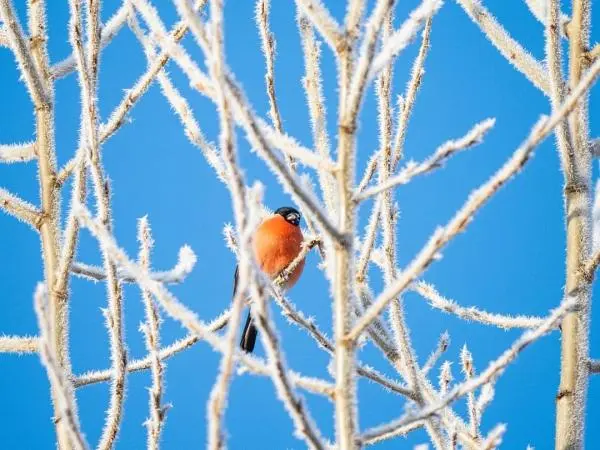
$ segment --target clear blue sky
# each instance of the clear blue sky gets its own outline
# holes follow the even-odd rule
[[[395,191],[401,212],[398,246],[401,264],[407,263],[437,225],[445,222],[471,191],[499,167],[522,140],[539,116],[549,111],[548,100],[502,58],[455,2],[449,0],[435,17],[425,75],[407,137],[406,157],[421,160],[443,141],[464,134],[474,123],[493,116],[498,121],[483,145],[452,160],[445,169]],[[221,239],[223,224],[233,219],[228,194],[196,149],[187,141],[177,119],[155,85],[131,112],[132,121],[103,146],[104,161],[113,186],[112,202],[117,240],[132,254],[136,254],[136,219],[148,213],[157,244],[152,261],[158,270],[174,265],[179,247],[187,242],[198,254],[198,264],[186,283],[172,288],[182,301],[208,321],[229,304],[235,260]],[[553,138],[541,145],[528,167],[487,205],[468,229],[445,250],[443,260],[433,265],[423,278],[436,284],[442,293],[464,305],[477,305],[490,311],[542,315],[560,302],[564,280],[565,239],[562,198],[562,177]],[[496,385],[496,398],[483,417],[483,429],[487,431],[500,421],[509,424],[503,448],[522,449],[529,443],[542,450],[553,447],[555,395],[559,378],[559,337],[556,332],[527,349]],[[2,448],[49,449],[54,436],[46,375],[36,356],[3,356],[0,361],[0,396],[4,402],[0,438]],[[165,402],[172,403],[162,441],[165,449],[200,448],[206,441],[205,405],[220,357],[203,342],[167,362]],[[38,236],[23,224],[0,213],[0,332],[7,334],[37,334],[32,304],[33,289],[42,276]],[[226,418],[230,449],[303,449],[304,444],[292,436],[292,424],[267,379],[244,375],[234,378]],[[446,356],[453,361],[453,374],[460,380],[458,353],[466,341],[473,354],[476,368],[481,369],[520,334],[465,323],[434,310],[413,294],[406,296],[406,312],[416,349],[423,363],[443,330],[449,330],[453,342]],[[271,24],[277,41],[276,80],[285,130],[311,147],[310,127],[302,86],[303,66],[292,1],[273,0]],[[77,279],[72,281],[70,342],[74,373],[109,366],[107,335],[100,309],[106,305],[104,286]],[[263,86],[264,66],[250,0],[225,2],[227,59],[258,112],[265,116],[268,106]],[[124,29],[102,55],[99,96],[101,115],[105,119],[146,66],[142,50],[130,32]],[[9,50],[0,49],[0,143],[23,142],[35,137],[31,105]],[[56,83],[56,149],[61,165],[73,155],[78,141],[80,100],[75,75]],[[148,374],[136,373],[128,378],[125,416],[117,448],[132,449],[145,446]],[[331,336],[331,310],[327,287],[312,253],[304,277],[291,293],[291,298]],[[543,28],[531,15],[523,2],[486,2],[512,35],[543,60]],[[274,311],[291,368],[326,378],[327,356]],[[360,424],[363,429],[401,415],[404,401],[360,379]],[[99,439],[108,402],[108,384],[82,388],[77,394],[84,431],[93,446]],[[273,209],[290,201],[241,137],[238,141],[247,181],[259,180],[267,186],[265,203]],[[0,185],[35,203],[39,202],[35,163],[0,166]],[[130,285],[125,290],[126,338],[131,358],[144,355],[143,338],[138,328],[144,314],[138,290]],[[69,54],[66,2],[49,1],[50,56],[54,63]],[[212,104],[190,90],[182,73],[170,63],[171,77],[189,98],[201,126],[211,140],[217,140],[217,118]],[[361,118],[359,144],[359,174],[377,141],[377,120],[373,93],[370,89]],[[600,380],[591,379],[587,415],[587,448],[599,448]],[[330,51],[324,46],[324,82],[331,130],[335,122],[335,65]],[[333,437],[332,405],[320,398],[304,395],[324,434]],[[413,45],[399,58],[393,86],[395,95],[403,92],[417,47]],[[96,242],[84,231],[79,259],[87,263],[101,263]],[[359,358],[393,376],[393,371],[370,346],[362,350]],[[600,316],[593,307],[591,353],[600,358]],[[165,345],[184,334],[182,327],[165,319],[162,338]],[[426,435],[420,431],[407,439],[383,444],[379,448],[408,447],[425,441]],[[178,18],[170,2],[161,2],[161,14],[170,25]],[[417,4],[416,0],[399,1],[398,15],[401,19]],[[343,17],[343,1],[328,0],[327,4],[337,18]],[[592,118],[600,116],[599,90],[590,98]],[[117,0],[106,0],[101,17],[107,18],[118,8]],[[202,57],[189,36],[184,43],[200,61]],[[592,135],[600,133],[598,122],[591,120]],[[376,290],[381,288],[379,274],[372,272]],[[364,224],[369,208],[362,208],[359,220]],[[24,21],[24,2],[16,1]]]

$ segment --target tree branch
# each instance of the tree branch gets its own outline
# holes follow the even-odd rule
[[[550,91],[549,81],[542,64],[538,61],[517,42],[508,33],[496,20],[485,7],[481,4],[479,0],[456,0],[469,16],[480,28],[485,35],[504,57],[520,72],[539,89],[547,95],[549,95]]]

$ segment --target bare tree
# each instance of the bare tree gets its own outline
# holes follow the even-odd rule
[[[35,291],[35,306],[39,323],[39,336],[0,336],[1,353],[38,353],[48,375],[52,391],[58,448],[88,448],[78,415],[75,389],[92,383],[111,382],[111,395],[99,449],[114,448],[122,421],[128,373],[148,369],[152,374],[149,401],[147,447],[158,449],[168,407],[163,401],[164,360],[203,341],[221,354],[221,361],[207,405],[208,448],[226,448],[224,414],[234,367],[239,366],[253,374],[270,378],[297,434],[309,448],[354,449],[397,437],[424,427],[434,448],[497,448],[507,427],[501,423],[486,432],[481,427],[483,411],[493,399],[495,382],[525,347],[561,326],[562,352],[556,419],[556,449],[583,449],[588,375],[600,372],[600,363],[589,358],[591,288],[600,258],[600,195],[593,206],[591,164],[599,143],[589,137],[588,93],[600,72],[600,47],[589,48],[590,1],[572,0],[572,18],[561,12],[559,0],[525,0],[531,11],[545,27],[546,62],[535,60],[477,0],[455,0],[511,65],[548,97],[551,115],[541,117],[507,161],[470,194],[445,224],[437,228],[405,267],[399,267],[396,251],[398,212],[392,198],[393,190],[438,169],[462,151],[482,143],[495,120],[483,119],[461,137],[444,142],[423,162],[404,162],[404,141],[424,73],[434,16],[443,6],[441,0],[424,0],[394,28],[395,0],[377,0],[369,11],[364,0],[348,0],[343,21],[338,23],[321,0],[295,0],[305,71],[304,84],[314,148],[306,148],[285,131],[278,105],[281,96],[274,68],[276,36],[270,30],[270,0],[256,1],[256,21],[265,59],[265,86],[270,108],[267,118],[256,113],[230,67],[224,49],[223,0],[174,0],[180,20],[169,30],[149,0],[125,0],[108,22],[100,23],[101,0],[70,0],[69,40],[72,56],[52,65],[49,59],[45,0],[28,1],[28,25],[23,27],[11,0],[0,0],[0,46],[13,53],[35,110],[36,139],[29,143],[0,145],[0,163],[36,162],[40,196],[37,207],[0,187],[0,209],[31,226],[40,236],[45,278]],[[239,287],[229,309],[207,323],[167,288],[170,283],[182,283],[196,264],[191,248],[182,246],[176,267],[163,272],[152,271],[150,257],[153,242],[147,217],[139,219],[139,258],[130,258],[113,234],[109,181],[102,162],[102,144],[121,129],[135,104],[155,81],[181,122],[182,129],[230,193],[234,224],[225,226],[226,245],[235,253],[239,266]],[[421,278],[455,236],[465,231],[478,211],[529,162],[535,148],[554,133],[564,175],[565,215],[567,257],[565,292],[553,299],[554,308],[543,317],[511,316],[457,304]],[[477,373],[472,356],[465,345],[459,361],[465,379],[453,384],[449,360],[442,363],[438,383],[432,370],[450,343],[446,334],[424,365],[419,364],[405,316],[402,294],[413,290],[435,309],[492,327],[524,329],[523,334]],[[251,146],[302,211],[309,231],[301,254],[273,281],[261,274],[251,250],[252,232],[265,214],[261,184],[247,185],[239,159],[235,130],[242,130]],[[107,290],[106,324],[110,341],[111,369],[74,375],[69,358],[69,281],[74,275],[103,282]],[[103,48],[125,27],[130,27],[145,52],[148,67],[103,123],[98,110],[98,77]],[[332,340],[285,296],[280,286],[311,249],[318,248],[332,297],[334,330]],[[308,334],[331,358],[330,380],[311,377],[290,370],[268,300],[271,296],[282,314]],[[64,167],[57,167],[55,150],[54,87],[56,80],[76,71],[81,95],[79,147]],[[356,388],[357,377],[364,377],[406,400],[407,407],[393,420],[362,431],[357,421],[361,403]],[[139,285],[145,309],[143,329],[148,357],[129,361],[123,328],[122,290],[125,282]],[[183,71],[194,91],[214,103],[219,114],[219,142],[208,141],[185,96],[164,70],[169,60]],[[357,130],[366,90],[375,85],[380,141],[361,177],[357,174]],[[335,136],[328,133],[326,109],[332,102],[322,92],[320,39],[335,57],[338,85]],[[264,359],[244,353],[235,344],[246,294],[267,353]],[[335,442],[328,442],[303,397],[303,390],[330,399],[335,409]],[[415,40],[421,42],[406,90],[397,103],[393,101],[393,79],[396,57]],[[397,372],[397,381],[359,361],[357,348],[368,338]],[[104,264],[100,268],[76,260],[79,230],[86,227],[97,240]],[[162,313],[181,323],[190,335],[161,348],[160,327]],[[190,32],[207,64],[201,65],[189,55],[180,40]],[[60,193],[72,177],[69,213],[61,218]],[[381,271],[385,288],[375,295],[369,275],[372,267]],[[369,221],[364,233],[357,226],[358,210],[370,204]],[[469,415],[462,417],[452,406],[465,399]],[[316,175],[318,191],[300,170]],[[561,55],[562,40],[568,40],[568,56]],[[88,178],[95,206],[89,206]],[[566,61],[569,69],[566,77],[561,70]]]

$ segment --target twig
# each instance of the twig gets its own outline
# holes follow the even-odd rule
[[[273,297],[281,309],[283,315],[298,326],[306,330],[311,337],[316,341],[319,346],[332,355],[334,354],[335,346],[310,318],[306,318],[302,312],[297,310],[291,302],[280,293],[276,288],[272,290]],[[365,377],[391,391],[412,399],[415,394],[407,387],[399,384],[389,379],[377,371],[357,361],[357,373],[361,376]]]
[[[80,230],[78,221],[72,210],[72,206],[76,203],[85,203],[87,194],[86,152],[89,152],[90,145],[95,145],[96,132],[95,119],[89,116],[95,111],[88,110],[88,105],[92,102],[90,90],[92,86],[90,77],[87,70],[88,64],[83,46],[81,11],[81,1],[70,1],[69,40],[75,56],[82,108],[80,114],[80,132],[79,147],[74,158],[76,172],[72,187],[70,203],[71,208],[62,235],[62,245],[60,251],[56,276],[54,291],[59,298],[68,298],[68,293],[71,267],[76,253]]]
[[[417,33],[426,22],[438,11],[442,4],[442,0],[423,0],[420,6],[412,12],[410,16],[397,31],[393,33],[385,43],[382,49],[375,57],[369,70],[368,77],[370,79],[374,78],[380,71],[394,60],[398,55],[415,37]]]
[[[266,350],[269,365],[272,370],[271,378],[278,394],[294,423],[297,432],[305,441],[308,447],[312,449],[326,449],[320,432],[313,420],[302,398],[295,393],[287,373],[286,364],[274,326],[269,316],[269,312],[263,289],[255,281],[251,285],[251,293],[255,307],[251,310],[258,326],[263,344]]]
[[[105,48],[119,32],[125,23],[130,6],[129,5],[129,0],[124,0],[122,4],[108,21],[103,25],[100,39],[100,43],[101,50]],[[76,56],[74,52],[72,54],[54,65],[51,69],[51,78],[55,80],[66,76],[76,69]]]
[[[320,47],[316,41],[309,19],[298,8],[297,21],[301,38],[305,68],[305,75],[303,79],[303,85],[306,95],[311,122],[312,135],[315,148],[322,159],[330,160],[330,144],[327,130],[326,107],[322,89],[322,79],[320,67]],[[334,214],[337,209],[335,198],[335,180],[331,173],[320,169],[318,175],[323,199],[328,211]]]
[[[549,14],[550,4],[548,0],[525,0],[525,2],[536,19],[542,24],[547,25],[549,21]],[[560,33],[563,38],[568,38],[568,26],[570,19],[567,15],[559,11],[559,15]]]
[[[151,278],[156,281],[167,284],[183,282],[187,276],[191,273],[195,265],[197,259],[195,254],[189,246],[185,245],[179,251],[178,260],[175,266],[171,269],[167,271],[157,272],[150,272]],[[71,268],[72,273],[76,275],[97,281],[101,281],[106,279],[106,272],[103,268],[86,264],[79,262],[74,262]],[[118,268],[117,272],[117,276],[120,282],[125,283],[134,283],[135,279],[132,275],[128,273],[122,268]]]
[[[80,0],[70,0],[71,19],[70,24],[70,38],[75,57],[82,98],[82,121],[83,135],[82,144],[85,148],[94,188],[98,218],[107,226],[111,228],[110,194],[100,156],[100,143],[98,127],[97,88],[98,67],[100,48],[100,0],[91,1],[86,7],[87,40],[88,46],[85,52],[83,46],[81,4]],[[105,249],[101,247],[105,268],[108,306],[104,313],[109,334],[111,359],[115,373],[115,377],[111,386],[110,403],[98,446],[98,450],[108,450],[113,446],[119,431],[123,411],[127,358],[124,341],[122,297],[122,288],[116,274],[116,267],[110,260]],[[63,270],[66,275],[69,271],[68,261]],[[72,260],[72,255],[67,254],[67,260]],[[73,204],[77,204],[78,199],[73,198]]]
[[[313,378],[304,377],[292,371],[291,376],[297,386],[310,392],[330,398],[332,397],[333,388],[325,381]],[[165,360],[189,348],[199,342],[202,339],[194,333],[190,333],[172,344],[160,350],[159,353],[161,361]],[[79,388],[98,383],[110,381],[112,378],[112,369],[102,370],[90,371],[74,378],[73,383],[75,388]],[[152,357],[149,355],[144,358],[129,362],[127,369],[128,372],[136,372],[150,369]],[[207,325],[207,329],[212,332],[219,331],[227,325],[230,311],[226,311]],[[247,368],[255,374],[265,376],[270,376],[269,372],[264,365],[257,370],[252,370],[257,367]]]
[[[61,211],[58,187],[54,182],[56,175],[55,130],[54,111],[54,86],[48,75],[49,71],[48,39],[46,13],[47,6],[45,0],[28,1],[28,21],[29,41],[24,43],[22,33],[17,23],[14,28],[9,27],[9,38],[13,34],[14,48],[20,61],[24,77],[28,84],[33,84],[29,88],[34,103],[35,125],[35,148],[37,155],[37,177],[39,181],[40,207],[43,214],[39,224],[44,271],[44,280],[49,293],[52,324],[52,343],[58,366],[69,376],[71,369],[69,354],[69,312],[67,303],[68,297],[62,296],[55,289],[60,233],[59,227]],[[69,447],[70,433],[68,424],[57,421],[56,426],[57,445],[61,450]],[[55,415],[59,416],[55,408],[61,404],[60,398],[62,394],[54,389],[59,387],[52,385],[52,393],[55,409]],[[0,8],[10,5],[10,0],[0,2]],[[76,399],[72,398],[72,404],[76,405]]]
[[[290,157],[302,163],[303,165],[327,172],[334,172],[337,168],[331,159],[320,154],[317,154],[310,150],[302,146],[294,139],[280,131],[271,127],[260,118],[256,118],[257,125],[263,133],[264,137],[271,146],[280,149],[288,162]],[[295,173],[295,169],[291,168],[290,172]]]
[[[592,255],[584,265],[582,271],[582,275],[585,280],[590,284],[593,280],[598,267],[600,264],[600,249]]]
[[[558,21],[557,12],[558,6],[551,1],[546,2],[549,9],[547,16],[547,22],[545,32],[546,41],[545,50],[548,68],[548,72],[550,84],[550,99],[553,110],[559,107],[564,100],[565,95],[564,82],[562,71],[562,62],[563,62],[560,37],[557,32]],[[566,118],[555,128],[555,134],[560,157],[561,157],[561,165],[566,175],[572,176],[574,172],[574,154],[573,141],[567,118]]]
[[[468,393],[497,378],[512,361],[529,345],[557,326],[565,315],[575,307],[576,299],[567,297],[558,308],[548,315],[544,322],[539,327],[527,331],[518,339],[500,356],[489,364],[487,368],[479,375],[454,387],[436,403],[428,406],[417,412],[409,412],[399,419],[390,422],[384,425],[372,428],[363,434],[363,439],[371,439],[391,433],[408,425],[425,419],[436,413],[457,399]]]
[[[354,73],[351,77],[348,95],[348,110],[355,114],[369,80],[377,76],[379,71],[370,74],[374,67],[374,61],[377,42],[385,21],[389,16],[391,10],[395,4],[395,0],[379,0],[376,4],[373,12],[369,18],[366,24],[360,55],[357,60]],[[418,9],[419,16],[421,9],[427,8],[426,3],[439,2],[439,0],[425,0]],[[401,29],[407,30],[410,26],[412,16],[402,25]],[[387,68],[391,69],[387,62],[379,69]],[[389,32],[387,38],[390,39]]]
[[[493,387],[493,383],[485,383],[481,388],[480,393],[476,401],[475,406],[476,414],[479,419],[480,425],[482,419],[483,413],[485,409],[490,404],[493,399],[495,392]]]
[[[585,57],[589,62],[593,62],[597,59],[600,58],[600,43],[598,43],[594,45],[595,46],[585,53]]]
[[[556,448],[563,449],[584,447],[586,403],[589,379],[586,362],[589,357],[589,342],[591,315],[591,288],[581,276],[581,265],[589,257],[591,250],[590,236],[591,232],[590,218],[592,213],[590,203],[592,178],[591,157],[589,150],[589,117],[588,96],[578,101],[568,119],[568,126],[572,147],[572,154],[567,154],[563,162],[564,188],[564,213],[566,228],[566,277],[564,288],[566,295],[576,292],[579,309],[566,317],[562,324],[561,337],[560,379],[556,400],[556,415],[555,440]],[[572,0],[571,5],[572,18],[568,29],[569,63],[569,79],[568,88],[572,91],[577,91],[583,83],[600,70],[600,60],[595,61],[585,74],[588,63],[583,54],[589,43],[591,23],[591,2],[587,0]],[[558,39],[555,30],[558,26],[559,4],[558,0],[550,0],[549,22],[555,46]],[[557,69],[562,61],[555,61],[551,69],[555,78],[561,76]],[[553,109],[558,109],[557,100],[558,89],[554,87]],[[560,56],[558,48],[554,53],[555,58]],[[562,127],[568,128],[563,120]]]
[[[450,344],[450,337],[447,331],[440,335],[437,345],[435,349],[428,358],[424,365],[422,366],[421,371],[425,377],[428,373],[435,365],[441,356],[448,348]]]
[[[149,390],[149,417],[146,422],[148,432],[147,439],[147,449],[152,450],[158,450],[167,407],[162,405],[164,369],[159,351],[160,347],[160,319],[158,311],[149,292],[142,290],[142,296],[145,308],[146,322],[140,327],[145,337],[146,348],[150,357],[152,385]],[[153,245],[153,241],[147,217],[138,220],[138,240],[140,244],[139,259],[139,266],[146,271],[150,271],[150,255]]]
[[[480,438],[479,428],[481,418],[478,414],[478,409],[477,411],[474,391],[467,393],[467,404],[469,416],[469,421],[470,433],[475,440]],[[473,378],[474,374],[474,368],[472,356],[465,343],[460,354],[461,365],[462,371],[465,377],[465,381],[467,382]]]
[[[388,433],[376,435],[372,435],[365,433],[359,437],[359,441],[364,445],[371,445],[396,437],[402,436],[406,436],[407,434],[424,426],[425,421],[415,421],[403,427],[399,427],[396,429]]]
[[[407,85],[405,94],[401,103],[399,100],[399,112],[394,141],[393,158],[393,170],[395,171],[400,160],[402,160],[404,152],[404,143],[410,117],[414,107],[417,93],[421,85],[424,72],[424,64],[430,48],[430,38],[432,26],[432,18],[428,18],[422,33],[421,43],[418,54],[413,63],[411,70],[411,77]]]
[[[125,117],[129,111],[147,90],[156,76],[169,60],[169,56],[168,52],[164,52],[156,58],[147,70],[126,93],[118,106],[114,109],[106,123],[101,125],[100,132],[100,138],[101,142],[112,136],[125,121]],[[175,29],[171,34],[176,41],[180,40],[184,35],[187,28],[183,23],[175,27]]]
[[[600,361],[598,360],[590,360],[588,363],[589,370],[590,374],[596,374],[600,373]]]
[[[18,355],[37,353],[39,350],[39,337],[19,336],[10,336],[2,335],[0,338],[0,353],[5,353],[20,354]]]
[[[279,133],[283,134],[283,130],[281,117],[275,93],[274,65],[275,51],[275,43],[273,34],[269,29],[270,0],[257,0],[255,8],[255,16],[261,39],[262,48],[265,59],[266,66],[265,81],[270,108],[269,113],[272,122],[275,128]],[[285,154],[287,164],[291,171],[295,171],[295,162],[292,156]]]
[[[472,147],[481,143],[484,136],[493,126],[496,121],[493,119],[487,119],[475,125],[466,135],[459,139],[447,141],[438,148],[433,155],[420,164],[410,164],[397,175],[389,178],[386,182],[365,190],[359,195],[355,197],[355,201],[362,201],[401,184],[405,184],[411,181],[414,177],[428,173],[433,170],[442,167],[445,161],[450,157],[458,152]]]
[[[488,435],[481,445],[481,450],[493,450],[499,447],[502,442],[502,438],[507,428],[505,424],[499,424],[492,429],[488,434]]]
[[[423,376],[418,366],[416,354],[413,348],[405,318],[402,299],[398,297],[390,302],[389,319],[393,332],[394,356],[389,359],[401,363],[394,365],[407,381],[414,393],[415,403],[422,408],[425,404],[425,398],[423,392]],[[391,105],[391,89],[393,73],[393,68],[391,64],[382,70],[377,80],[376,87],[378,111],[380,157],[378,167],[378,181],[383,184],[388,180],[393,170],[392,139],[392,119],[393,109]],[[396,236],[396,213],[390,190],[381,193],[381,219],[384,286],[388,286],[393,282],[397,275]],[[446,439],[437,419],[428,419],[425,428],[437,450],[444,450],[447,446]],[[389,40],[392,30],[393,14],[387,13],[381,37],[384,42]],[[372,303],[371,297],[365,306],[370,307]],[[419,9],[427,7],[424,2]],[[413,13],[412,18],[417,14]]]
[[[305,240],[302,244],[301,249],[297,256],[292,261],[273,281],[274,285],[281,286],[286,281],[292,273],[305,258],[312,249],[320,243],[320,239],[316,238]]]
[[[334,50],[339,46],[342,39],[343,33],[340,26],[330,14],[326,7],[322,4],[321,0],[296,0],[297,7],[301,10],[317,29],[325,39],[330,47]]]
[[[548,96],[550,91],[549,81],[542,64],[538,61],[517,42],[508,33],[496,20],[480,2],[480,0],[456,0],[463,8],[472,20],[479,26],[481,30],[491,42],[506,59],[531,82]]]
[[[15,55],[27,87],[34,104],[39,106],[47,104],[50,100],[41,74],[39,68],[35,65],[34,58],[29,48],[23,31],[15,13],[11,0],[0,0],[0,17],[2,17],[4,24],[5,36],[9,39],[10,47]]]
[[[170,345],[159,350],[159,356],[162,361],[170,358],[178,353],[187,349],[194,345],[202,339],[194,334],[188,334],[188,335],[176,341]],[[77,388],[97,383],[109,381],[113,378],[113,369],[100,370],[90,371],[74,378],[74,386]],[[135,372],[145,370],[151,368],[153,356],[148,354],[146,357],[128,362],[127,369],[128,372]],[[229,318],[229,311],[226,311],[207,325],[207,329],[212,332],[217,332],[227,325]]]
[[[449,387],[453,380],[450,361],[444,361],[441,366],[439,375],[438,379],[439,383],[439,391],[441,395],[446,395],[448,391]]]
[[[230,319],[218,374],[210,394],[207,406],[208,430],[208,449],[219,450],[225,446],[223,428],[222,424],[232,376],[238,329],[251,272],[251,235],[249,230],[255,228],[250,216],[254,216],[253,210],[248,207],[246,185],[238,163],[234,134],[231,106],[226,94],[223,11],[223,0],[210,0],[212,40],[211,44],[213,57],[209,65],[209,70],[216,93],[216,102],[218,110],[220,131],[219,142],[229,187],[237,232],[240,237],[238,261],[238,284],[232,302]],[[178,1],[178,11],[185,11],[188,19],[195,16],[187,0]],[[155,11],[150,11],[146,2],[138,6],[147,21]],[[192,24],[192,32],[196,31]]]
[[[433,285],[420,281],[412,286],[413,290],[421,295],[432,307],[457,316],[462,319],[469,321],[473,321],[505,329],[518,328],[536,328],[544,319],[539,317],[523,316],[515,316],[515,317],[487,312],[474,307],[462,307],[454,302],[440,295]]]
[[[34,206],[10,193],[7,190],[0,188],[0,209],[4,210],[6,213],[22,221],[37,230],[39,229],[43,216],[41,212]]]
[[[64,422],[70,444],[69,449],[82,450],[89,448],[81,431],[74,399],[73,387],[68,376],[61,367],[56,350],[53,337],[55,333],[52,329],[51,311],[49,311],[47,290],[41,282],[36,288],[35,297],[35,307],[40,333],[39,347],[41,360],[47,371],[49,380],[55,394],[54,401],[56,402],[55,409],[57,413],[55,420]]]
[[[369,221],[366,228],[362,244],[360,248],[360,252],[356,262],[356,269],[355,278],[358,283],[363,283],[365,280],[369,262],[371,261],[371,255],[373,251],[381,212],[382,200],[378,198],[375,201],[369,217]]]
[[[430,17],[426,22],[423,32],[419,52],[413,63],[411,71],[411,77],[407,86],[404,98],[398,97],[398,117],[397,121],[393,147],[393,169],[395,172],[398,162],[403,158],[403,147],[410,115],[411,115],[418,90],[420,86],[424,72],[423,66],[430,47],[430,39],[432,19]],[[370,159],[362,178],[356,190],[356,194],[361,194],[367,186],[376,172],[377,165],[380,158],[380,151],[378,150]]]
[[[35,144],[32,142],[23,144],[7,145],[0,145],[0,163],[4,163],[27,162],[36,159],[37,156],[35,152]]]

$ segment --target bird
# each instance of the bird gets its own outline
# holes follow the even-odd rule
[[[265,218],[253,233],[252,240],[252,249],[256,260],[263,273],[273,280],[284,271],[295,259],[301,252],[303,240],[303,235],[300,227],[301,215],[297,209],[288,206],[278,208],[273,214]],[[252,353],[254,349],[258,331],[249,308],[239,347],[246,353]],[[286,290],[294,286],[303,272],[305,261],[303,258],[285,281],[283,287]],[[239,266],[236,266],[234,280],[233,297],[237,291]]]

